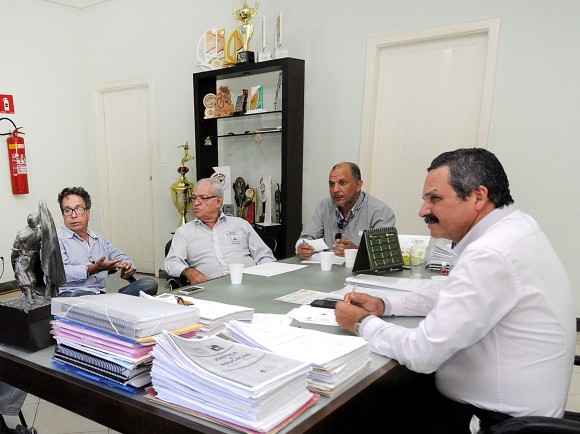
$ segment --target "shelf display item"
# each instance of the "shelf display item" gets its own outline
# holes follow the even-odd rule
[[[181,165],[178,167],[177,171],[180,175],[179,179],[174,183],[170,187],[173,202],[180,215],[179,227],[187,222],[186,217],[187,213],[191,208],[192,204],[191,199],[191,193],[192,195],[194,185],[187,179],[186,174],[189,170],[185,165],[186,162],[192,160],[194,157],[187,151],[189,150],[188,141],[183,145],[178,146],[178,148],[184,148],[184,156],[181,161]]]
[[[251,87],[250,100],[250,110],[246,113],[255,113],[264,111],[263,92],[263,85],[260,85]]]
[[[248,23],[256,14],[258,11],[258,4],[256,1],[254,8],[250,8],[244,0],[241,8],[233,11],[234,17],[243,23],[237,29],[237,33],[242,43],[242,50],[236,53],[236,61],[238,64],[247,63],[254,63],[255,61],[253,51],[249,51],[249,43],[254,31],[254,25]]]

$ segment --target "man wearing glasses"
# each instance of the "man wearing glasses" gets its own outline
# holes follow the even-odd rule
[[[250,266],[275,261],[275,257],[270,249],[263,241],[247,221],[239,217],[227,216],[221,210],[223,202],[223,190],[220,181],[205,178],[198,181],[194,189],[192,199],[195,219],[179,227],[173,237],[171,247],[165,259],[165,270],[170,276],[183,278],[194,284],[229,274],[229,263],[242,263],[246,266]]]
[[[302,260],[309,260],[317,250],[307,241],[323,237],[327,246],[331,247],[337,256],[344,256],[344,249],[357,249],[361,239],[363,230],[379,227],[388,227],[395,226],[395,215],[392,209],[380,200],[362,191],[363,183],[359,167],[353,162],[343,162],[335,165],[332,169],[329,176],[329,185],[330,195],[318,203],[313,216],[309,224],[302,232],[296,244],[296,251]]]
[[[140,291],[153,295],[157,294],[158,285],[155,279],[146,277],[136,280],[134,276],[136,270],[133,266],[131,258],[116,247],[107,239],[103,235],[96,233],[88,228],[91,204],[91,198],[87,191],[80,187],[66,187],[58,196],[58,200],[63,217],[65,226],[57,231],[67,281],[59,287],[59,297],[65,296],[70,297],[104,293],[108,274],[121,270],[120,278],[132,281],[118,291],[124,294],[138,296]]]

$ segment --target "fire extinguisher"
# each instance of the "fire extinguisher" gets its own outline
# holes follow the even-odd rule
[[[19,131],[23,127],[16,127],[14,123],[8,118],[1,118],[0,120],[7,119],[14,125],[14,129],[12,132],[1,135],[10,135],[7,140],[9,164],[10,166],[10,174],[12,185],[12,190],[13,194],[29,194],[27,169],[26,160],[24,139],[20,135],[25,134]]]

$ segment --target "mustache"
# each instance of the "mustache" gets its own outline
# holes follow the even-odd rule
[[[431,214],[424,216],[424,221],[426,224],[433,223],[438,223],[439,221],[437,217]]]

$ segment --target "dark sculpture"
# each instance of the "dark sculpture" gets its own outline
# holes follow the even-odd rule
[[[66,278],[56,230],[54,222],[45,202],[40,200],[38,213],[31,213],[27,219],[28,225],[18,232],[12,248],[11,261],[14,271],[16,280],[19,284],[23,294],[22,307],[25,312],[35,304],[41,304],[49,301],[51,297],[57,295],[59,286],[65,282]],[[39,293],[37,288],[43,287],[44,291]]]

